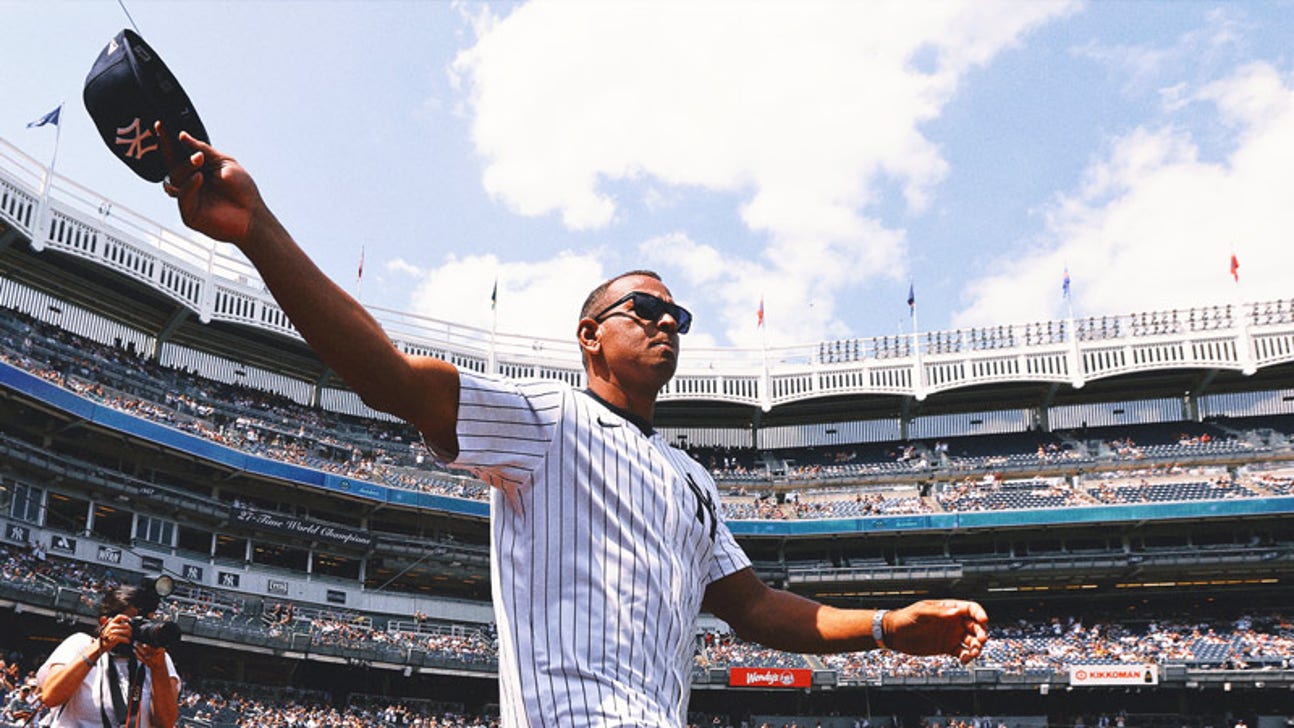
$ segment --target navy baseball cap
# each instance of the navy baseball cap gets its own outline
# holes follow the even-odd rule
[[[168,135],[175,137],[182,130],[205,142],[210,142],[207,133],[192,104],[179,83],[154,50],[137,34],[127,29],[115,36],[100,53],[86,79],[83,94],[85,106],[110,151],[141,177],[151,182],[162,182],[168,172],[160,143],[154,130],[154,123],[160,119]]]

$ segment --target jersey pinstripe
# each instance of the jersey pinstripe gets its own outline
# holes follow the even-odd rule
[[[685,723],[696,622],[707,584],[751,565],[720,517],[716,487],[705,469],[658,434],[649,435],[589,395],[557,382],[514,382],[461,373],[456,466],[468,468],[495,487],[492,503],[492,588],[499,637],[501,711],[506,726],[681,726]]]

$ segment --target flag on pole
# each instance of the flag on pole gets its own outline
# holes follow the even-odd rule
[[[764,326],[764,298],[761,294],[761,296],[757,313],[757,328],[760,328]]]
[[[1230,271],[1236,283],[1238,283],[1238,275],[1239,265],[1237,256],[1233,253],[1230,259]]]
[[[496,277],[490,299],[491,303],[491,310],[497,310],[498,280]]]
[[[1068,299],[1070,295],[1071,280],[1067,265],[1064,270],[1062,289],[1064,298]]]
[[[27,128],[40,127],[48,124],[59,125],[62,103],[58,107],[39,118],[27,124]]]
[[[357,283],[362,281],[363,271],[364,273],[365,251],[365,246],[361,246],[361,254],[359,258],[357,273]]]
[[[910,309],[910,314],[914,315],[915,311],[915,303],[914,284],[910,282],[910,285],[907,299],[907,303]]]

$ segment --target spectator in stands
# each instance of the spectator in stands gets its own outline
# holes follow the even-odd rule
[[[41,705],[31,684],[24,683],[10,695],[3,709],[0,713],[0,728],[25,728],[32,723],[32,719],[41,709]]]
[[[42,702],[53,710],[50,728],[78,728],[108,724],[110,715],[117,720],[110,725],[126,726],[128,718],[140,728],[170,728],[178,719],[179,674],[164,647],[146,645],[133,641],[132,617],[152,615],[160,601],[153,590],[139,587],[120,586],[104,593],[99,604],[99,627],[95,634],[76,633],[65,639],[40,668],[37,677]]]

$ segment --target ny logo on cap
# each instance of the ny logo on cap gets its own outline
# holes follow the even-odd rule
[[[124,155],[139,160],[146,154],[157,149],[156,141],[145,147],[144,141],[153,136],[152,130],[142,129],[140,120],[137,116],[130,126],[116,129],[117,137],[115,141],[117,146],[128,145]],[[133,137],[127,137],[128,134],[133,134]]]

